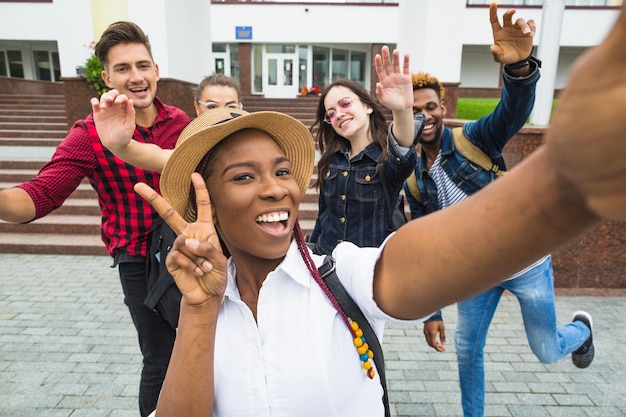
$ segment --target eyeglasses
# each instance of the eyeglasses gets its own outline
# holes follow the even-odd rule
[[[352,98],[344,97],[337,102],[339,109],[340,107],[343,113],[349,110],[354,100],[360,100],[356,97]],[[334,109],[330,109],[326,111],[323,121],[331,125],[336,118],[338,112]]]
[[[244,104],[240,103],[230,103],[224,106],[223,106],[218,103],[211,101],[206,101],[196,100],[198,104],[199,104],[210,110],[223,107],[233,109],[242,109]]]

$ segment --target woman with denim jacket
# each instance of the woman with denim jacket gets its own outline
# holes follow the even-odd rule
[[[403,182],[415,166],[414,133],[410,74],[408,70],[408,56],[404,60],[404,67],[400,68],[399,53],[394,51],[394,65],[390,64],[388,47],[382,47],[382,60],[378,56],[375,63],[378,72],[385,71],[376,86],[376,94],[381,104],[392,111],[393,121],[388,129],[382,108],[359,83],[346,79],[339,79],[327,86],[322,92],[316,112],[316,120],[311,129],[316,132],[316,138],[321,155],[317,168],[318,177],[315,185],[319,188],[318,215],[314,229],[309,240],[318,254],[329,254],[339,242],[348,241],[362,247],[378,247],[391,232],[381,178],[382,169],[393,206],[398,200]]]
[[[529,20],[525,26],[520,18],[513,25],[512,16],[515,10],[505,12],[502,27],[498,22],[496,5],[491,4],[490,14],[494,37],[492,51],[495,61],[503,64],[503,85],[500,102],[492,113],[474,122],[467,123],[460,128],[467,139],[490,158],[493,170],[483,168],[463,154],[453,138],[453,131],[444,125],[443,119],[446,113],[445,92],[440,80],[427,73],[413,74],[414,111],[423,113],[428,117],[421,139],[421,154],[415,167],[418,195],[413,195],[407,182],[406,187],[412,220],[458,203],[485,187],[497,178],[496,172],[506,169],[502,155],[503,147],[522,127],[529,116],[535,100],[535,87],[539,77],[540,62],[531,56],[534,22]],[[458,318],[455,333],[455,344],[464,416],[480,417],[484,415],[485,380],[484,351],[489,327],[500,299],[505,290],[510,291],[519,301],[528,342],[535,356],[543,363],[552,363],[571,353],[574,364],[581,369],[591,365],[594,354],[590,314],[583,311],[574,312],[571,322],[561,327],[557,326],[553,273],[550,255],[545,255],[487,291],[456,304]],[[441,314],[436,314],[424,323],[424,333],[427,343],[437,351],[445,351],[445,328]],[[464,245],[473,245],[478,236],[466,240]],[[512,212],[525,208],[512,206]]]

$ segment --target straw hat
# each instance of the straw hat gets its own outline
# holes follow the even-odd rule
[[[188,210],[191,186],[191,176],[207,153],[218,143],[233,133],[247,128],[256,129],[264,132],[274,139],[291,163],[293,175],[303,195],[309,186],[314,164],[315,147],[311,133],[301,122],[290,116],[279,112],[265,111],[250,113],[240,109],[218,108],[204,113],[196,118],[181,132],[174,151],[165,165],[160,180],[160,187],[162,194],[178,213],[188,221],[195,221],[195,210]],[[196,202],[191,202],[193,208]]]

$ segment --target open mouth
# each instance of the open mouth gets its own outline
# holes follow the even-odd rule
[[[147,92],[148,91],[148,87],[140,87],[142,88],[137,87],[135,88],[129,88],[129,91],[136,94],[143,94]]]
[[[279,211],[277,212],[269,213],[260,215],[255,219],[256,223],[260,225],[265,229],[271,231],[278,232],[283,230],[287,227],[289,215],[288,211]]]

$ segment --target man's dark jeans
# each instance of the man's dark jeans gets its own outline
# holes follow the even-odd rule
[[[145,417],[155,410],[158,398],[167,369],[173,347],[176,331],[159,315],[145,306],[144,301],[147,295],[146,280],[146,263],[144,257],[130,257],[125,254],[117,257],[114,264],[118,264],[121,283],[124,294],[124,302],[127,306],[138,334],[139,345],[143,356],[143,367],[141,375],[139,394],[139,405],[141,417]]]

